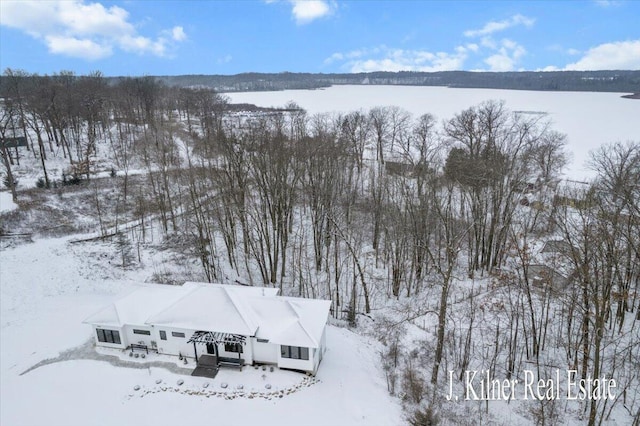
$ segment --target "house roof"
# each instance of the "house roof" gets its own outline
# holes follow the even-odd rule
[[[317,348],[320,343],[329,312],[330,301],[277,296],[278,289],[268,288],[188,282],[181,286],[170,286],[154,285],[143,287],[132,292],[88,318],[83,322],[103,326],[144,325],[164,326],[168,327],[255,336],[279,344]]]
[[[146,319],[146,325],[160,325],[186,329],[213,331],[251,336],[255,335],[258,325],[251,313],[244,304],[239,301],[241,293],[224,287],[216,286],[196,286],[192,291],[165,309]]]
[[[258,319],[260,325],[256,334],[257,338],[268,339],[271,343],[315,348],[319,347],[323,332],[327,319],[331,302],[326,300],[280,297],[275,298],[250,298],[249,302]]]
[[[126,324],[144,325],[148,317],[153,314],[164,309],[191,291],[191,287],[179,286],[172,286],[155,284],[137,288],[108,306],[87,318],[82,322],[106,326],[120,327]]]
[[[571,249],[571,245],[565,240],[550,240],[546,242],[541,250],[541,253],[556,253],[565,254],[570,253]]]

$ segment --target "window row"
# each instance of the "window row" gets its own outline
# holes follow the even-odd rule
[[[120,336],[119,331],[115,330],[110,330],[97,328],[96,330],[99,342],[112,343],[121,344]],[[132,329],[133,334],[142,335],[151,335],[151,331],[148,330]],[[181,332],[171,332],[172,337],[179,338],[185,338],[185,333]],[[160,340],[167,340],[167,333],[163,330],[159,330]]]
[[[148,335],[152,334],[149,332],[151,331],[134,329],[133,332],[135,334]],[[171,333],[172,337],[181,338],[185,338],[185,333],[179,332],[173,332]],[[167,340],[167,336],[166,331],[162,330],[159,331],[160,339],[163,340]]]
[[[309,360],[309,348],[305,347],[289,346],[281,345],[281,357],[284,358],[305,360]],[[121,344],[121,341],[119,331],[97,328],[96,330],[99,343],[100,342],[116,344]],[[225,343],[225,351],[230,352],[243,353],[242,345],[238,343]],[[133,329],[134,334],[139,334],[150,335],[150,332],[145,330],[139,330]],[[161,340],[167,340],[166,331],[162,330],[159,332]],[[178,332],[172,332],[172,336],[184,338],[186,334]]]
[[[179,332],[171,332],[172,337],[181,338],[185,338],[185,333]],[[159,331],[161,341],[162,340],[167,340],[167,336],[166,331],[162,330]]]
[[[226,352],[230,352],[243,353],[243,351],[242,344],[238,343],[225,343],[225,350]]]
[[[121,344],[121,340],[120,338],[119,331],[113,330],[103,329],[97,328],[96,330],[99,343],[100,342],[116,344]]]
[[[284,358],[305,360],[309,360],[309,348],[305,347],[289,346],[281,345],[281,357]]]

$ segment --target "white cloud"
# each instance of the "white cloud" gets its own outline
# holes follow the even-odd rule
[[[499,72],[514,71],[515,60],[509,55],[504,53],[498,53],[488,57],[483,61],[489,66],[489,70],[493,72]]]
[[[580,54],[583,53],[579,50],[574,48],[566,48],[564,47],[560,44],[552,44],[546,48],[546,50],[557,53],[565,55],[575,56]]]
[[[352,72],[393,71],[421,71],[430,72],[456,70],[463,69],[464,64],[470,56],[480,57],[490,71],[511,71],[517,69],[521,59],[527,53],[525,48],[517,42],[507,38],[497,40],[493,38],[492,34],[519,25],[530,27],[535,23],[534,19],[518,14],[503,21],[494,21],[487,23],[482,29],[465,31],[463,35],[479,39],[475,42],[456,46],[449,52],[433,52],[417,49],[412,50],[394,49],[383,46],[372,49],[361,49],[348,52],[337,52],[328,57],[323,62],[328,65],[337,62],[342,62],[342,68]]]
[[[343,67],[351,72],[396,71],[425,71],[430,72],[461,69],[468,55],[468,51],[475,49],[474,45],[458,46],[452,53],[440,52],[435,53],[423,50],[392,49],[385,46],[381,46],[371,49],[361,49],[343,53],[335,53],[325,60],[325,64],[346,60]]]
[[[605,8],[618,6],[622,4],[622,1],[614,0],[594,0],[595,4],[601,7]]]
[[[582,58],[576,62],[569,64],[564,68],[567,70],[640,70],[640,39],[636,40],[605,43],[592,48],[587,51]]]
[[[297,25],[302,25],[307,24],[315,20],[332,14],[336,7],[334,0],[286,0],[292,7],[292,15]],[[263,0],[268,4],[274,4],[279,2],[279,0]]]
[[[382,48],[387,48],[382,46],[371,49],[359,49],[344,53],[340,52],[333,53],[332,55],[324,60],[324,63],[328,65],[329,64],[340,61],[357,59],[367,55],[376,54],[380,52]]]
[[[526,54],[525,48],[513,41],[508,39],[503,39],[500,46],[497,50],[496,53],[488,57],[483,62],[488,65],[490,70],[496,72],[513,71],[520,58]]]
[[[85,58],[91,60],[101,59],[109,56],[112,54],[112,50],[110,46],[104,46],[87,39],[78,39],[73,37],[55,36],[46,36],[45,40],[50,52],[56,54],[62,54],[67,56]]]
[[[476,37],[490,35],[494,33],[506,30],[506,29],[520,25],[524,25],[526,27],[531,27],[535,23],[535,19],[524,16],[520,14],[517,14],[505,20],[499,21],[491,21],[485,24],[481,29],[464,31],[464,35],[467,37]]]
[[[536,20],[517,14],[508,19],[501,21],[492,21],[485,24],[483,28],[476,30],[470,30],[463,32],[466,37],[476,38],[479,37],[479,46],[476,44],[467,45],[476,47],[473,53],[481,53],[481,47],[485,52],[489,50],[488,56],[482,61],[488,66],[490,71],[499,72],[515,70],[519,61],[526,53],[525,48],[516,42],[507,38],[498,41],[491,35],[519,25],[527,27],[532,27]],[[557,48],[554,45],[552,49]]]
[[[120,38],[119,41],[119,46],[125,51],[141,54],[147,53],[151,53],[157,56],[165,56],[167,40],[161,37],[156,40],[154,40],[141,36],[131,36],[127,35]]]
[[[178,42],[185,40],[186,36],[182,27],[175,27],[167,32],[172,37],[168,38],[161,36],[153,38],[138,34],[136,27],[129,20],[129,13],[123,8],[116,6],[106,7],[99,2],[88,3],[83,0],[19,1],[0,1],[0,25],[18,29],[45,43],[51,53],[91,60],[101,59],[112,55],[115,47],[125,51],[160,56],[166,56],[171,41]]]
[[[341,61],[345,59],[345,54],[339,52],[335,52],[337,53],[334,53],[329,57],[324,60],[324,64],[328,64],[326,65],[333,63],[337,61]]]
[[[332,8],[328,2],[321,0],[290,0],[290,2],[293,6],[292,13],[297,24],[305,24],[322,17],[328,15],[332,12]]]
[[[465,46],[467,49],[475,53],[476,52],[479,50],[479,46],[478,45],[474,43],[470,43]]]
[[[220,64],[225,64],[231,62],[233,58],[232,55],[228,54],[223,57],[217,59],[217,63]]]
[[[173,40],[178,41],[182,41],[186,40],[187,37],[182,26],[175,26],[172,30],[172,36]]]

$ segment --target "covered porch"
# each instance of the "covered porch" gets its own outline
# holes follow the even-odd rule
[[[188,343],[193,343],[195,359],[197,365],[191,375],[213,378],[217,375],[218,371],[221,366],[231,366],[236,367],[242,370],[245,361],[242,357],[243,352],[242,348],[246,345],[246,337],[241,335],[228,333],[204,331],[197,331],[189,338]],[[234,348],[237,353],[237,357],[220,356],[220,351],[218,345]],[[198,345],[205,345],[205,351],[198,357]]]

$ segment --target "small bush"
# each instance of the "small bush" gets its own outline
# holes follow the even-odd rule
[[[74,185],[78,185],[81,183],[81,179],[77,173],[75,173],[70,177],[63,173],[62,176],[62,186]]]
[[[439,418],[433,411],[430,407],[428,408],[415,410],[412,416],[408,420],[410,425],[415,426],[433,426],[439,424]]]
[[[425,393],[425,388],[426,384],[424,380],[416,370],[410,365],[404,370],[403,381],[403,388],[407,395],[414,403],[419,404],[422,400]]]
[[[78,174],[74,173],[69,181],[71,185],[78,185],[81,183],[81,179]]]
[[[11,189],[17,187],[18,183],[18,180],[15,178],[14,177],[12,182],[9,178],[9,176],[5,176],[3,179],[3,183],[6,188]]]
[[[42,189],[46,187],[46,183],[43,177],[40,177],[36,182],[36,187]]]

